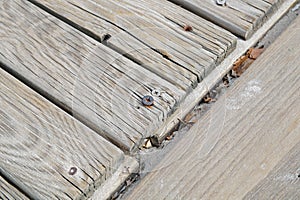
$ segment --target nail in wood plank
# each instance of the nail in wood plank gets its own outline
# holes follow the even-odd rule
[[[300,143],[300,81],[299,77],[300,71],[300,63],[298,43],[300,39],[300,16],[292,24],[252,65],[226,94],[215,103],[210,111],[202,118],[194,126],[164,158],[134,189],[127,199],[221,199],[241,199],[267,176],[284,157]]]
[[[236,39],[233,35],[221,28],[165,0],[161,1],[156,0],[144,1],[86,1],[84,0],[58,1],[33,0],[44,6],[75,24],[76,26],[84,28],[99,38],[106,34],[111,36],[105,43],[110,47],[126,55],[140,63],[151,71],[155,73],[174,84],[180,84],[183,88],[186,84],[187,79],[194,87],[197,83],[197,78],[201,80],[229,53],[234,49],[235,45]],[[182,29],[185,25],[189,25],[193,27],[193,31],[186,32]]]
[[[83,197],[100,185],[104,183],[106,179],[110,177],[124,160],[124,155],[122,151],[90,129],[85,126],[46,100],[1,69],[0,72],[0,106],[1,104],[0,115],[1,142],[0,149],[0,169],[2,174],[11,179],[12,182],[28,194],[33,198],[38,199],[51,199],[56,197],[63,199],[73,198],[75,199]]]
[[[172,84],[146,69],[87,36],[27,1],[13,0],[4,2],[0,13],[1,17],[0,32],[2,44],[0,48],[0,61],[7,70],[53,102],[72,114],[91,128],[123,149],[127,151],[135,150],[140,145],[142,138],[149,137],[175,109],[186,95],[186,91],[179,87]],[[143,96],[151,94],[153,90],[160,90],[160,96],[155,96],[155,104],[150,108],[143,106],[141,102]]]
[[[282,0],[273,0],[269,1],[261,0],[226,0],[225,6],[221,6],[217,5],[215,0],[170,0],[175,3],[176,3],[201,16],[230,31],[240,37],[247,39],[252,36],[255,30],[257,30],[264,22],[269,17],[276,11],[278,6],[282,3]]]

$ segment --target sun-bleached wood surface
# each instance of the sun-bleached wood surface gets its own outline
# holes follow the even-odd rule
[[[300,143],[297,143],[286,155],[278,163],[268,175],[268,176],[256,185],[244,198],[245,200],[249,199],[288,199],[295,200],[300,199],[300,187],[299,183],[300,179]]]
[[[0,71],[1,108],[0,125],[2,136],[0,173],[5,179],[0,176],[0,199],[26,199],[25,195],[38,199],[69,198],[86,198],[96,190],[92,199],[107,199],[121,186],[131,182],[125,179],[132,173],[137,173],[138,163],[103,138],[99,134],[125,150],[130,151],[136,150],[143,138],[156,134],[161,141],[167,132],[176,124],[170,118],[178,119],[178,112],[186,114],[212,83],[208,83],[204,89],[196,86],[206,84],[202,80],[236,47],[236,38],[226,30],[166,0],[83,1],[3,0],[0,4],[0,35],[1,39],[0,52],[0,66],[8,72]],[[248,192],[245,198],[262,197],[281,198],[288,190],[291,198],[298,197],[296,181],[299,174],[297,167],[297,149],[295,144],[293,149],[273,168],[269,175]],[[219,135],[212,135],[203,141],[213,145],[201,145],[201,153],[208,152],[215,147],[215,142]],[[141,105],[142,96],[152,94],[156,103],[150,108]],[[263,9],[268,17],[276,10],[275,1],[269,1]],[[240,51],[244,51],[260,37],[256,35],[238,47]],[[281,174],[288,174],[290,182],[277,183],[278,177],[283,181]],[[226,70],[221,67],[222,71],[214,72],[214,80],[218,80]],[[64,112],[64,110],[97,132],[97,134]],[[162,161],[160,168],[164,168],[171,163]],[[17,78],[39,93],[39,95],[21,83]],[[250,84],[250,92],[257,87],[255,82]],[[220,116],[217,121],[209,120],[214,124],[222,124]],[[260,5],[255,1],[247,1],[247,4]],[[258,27],[265,21],[264,17],[257,23]],[[241,53],[235,52],[232,61]],[[195,96],[195,99],[186,98],[186,95]],[[186,146],[194,147],[189,142]],[[62,110],[51,103],[57,104]],[[53,102],[48,102],[44,97]],[[227,61],[220,66],[226,65]]]
[[[16,188],[5,180],[4,178],[0,176],[0,199],[5,200],[28,200],[30,199],[23,194]]]
[[[227,3],[223,6],[217,5],[216,0],[170,0],[175,3],[176,3],[201,16],[230,31],[240,37],[247,39],[263,24],[265,20],[266,20],[276,11],[278,6],[284,1],[282,0],[223,0]]]
[[[124,154],[122,151],[90,129],[85,126],[54,105],[1,69],[0,72],[0,103],[1,107],[0,114],[1,143],[0,148],[0,167],[1,173],[33,198],[38,199],[51,199],[55,197],[63,199],[67,199],[71,197],[75,199],[83,197],[100,185],[113,174],[116,169],[121,165],[124,159]]]
[[[173,84],[128,59],[80,32],[27,1],[14,0],[5,1],[1,7],[1,32],[0,60],[5,69],[47,98],[65,110],[103,136],[125,150],[130,151],[139,146],[142,138],[149,137],[177,107],[187,93],[183,88]],[[150,108],[141,105],[142,97],[153,93],[158,90],[159,95],[155,96],[155,104]]]
[[[300,41],[300,16],[290,26],[252,65],[223,97],[219,99],[209,112],[202,117],[172,150],[165,157],[133,190],[126,199],[241,199],[245,197],[262,197],[254,195],[261,193],[267,199],[283,196],[287,192],[290,197],[298,197],[299,189],[298,185],[288,186],[280,185],[280,179],[270,181],[270,177],[274,177],[272,171],[276,171],[276,176],[288,171],[292,174],[295,182],[299,167],[294,159],[299,150],[300,134],[300,77],[300,61],[299,56],[300,50],[296,41]],[[269,191],[273,188],[278,191]],[[293,160],[287,161],[290,157]],[[290,167],[281,167],[285,165]]]
[[[187,89],[187,86],[197,85],[197,78],[201,80],[229,53],[235,48],[236,39],[233,35],[217,26],[165,0],[135,1],[91,0],[93,1],[79,0],[60,1],[54,0],[32,0],[74,24],[75,26],[80,27],[88,32],[95,37],[100,39],[108,35],[112,36],[103,42],[108,46],[140,63],[146,68],[171,82]],[[192,26],[192,31],[184,31],[185,25]]]

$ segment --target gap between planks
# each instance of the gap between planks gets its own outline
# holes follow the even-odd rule
[[[273,0],[269,1],[261,0],[227,0],[225,5],[221,6],[217,5],[215,0],[170,0],[175,3],[176,3],[197,14],[207,19],[241,37],[248,40],[251,36],[264,22],[267,19],[275,12],[282,2],[282,0]]]
[[[40,0],[30,0],[35,4],[58,17],[78,29],[88,30],[97,38],[101,38],[103,34],[111,36],[105,41],[101,42],[121,54],[142,65],[147,69],[175,85],[187,90],[197,86],[197,81],[201,81],[221,60],[235,48],[235,36],[223,29],[202,18],[179,7],[168,1],[151,0],[154,6],[145,6],[146,2],[122,1],[118,3],[101,1],[87,1],[81,0],[77,1],[73,0],[56,4],[54,0],[50,1]],[[159,8],[155,7],[158,2],[167,7],[177,10],[175,20],[171,20],[162,14]],[[194,27],[193,32],[187,32],[183,31],[183,21],[185,21]]]
[[[3,38],[3,44],[0,48],[0,61],[5,69],[54,103],[70,113],[76,118],[119,147],[126,151],[134,151],[144,137],[148,137],[176,107],[186,95],[186,91],[165,80],[100,43],[27,1],[15,0],[5,0],[0,14],[2,21],[0,34]],[[155,105],[149,108],[140,105],[143,96],[150,93],[159,87],[161,95],[155,98]]]
[[[194,107],[223,77],[231,70],[233,62],[243,55],[248,49],[256,44],[259,39],[263,37],[266,32],[290,9],[292,5],[299,0],[287,0],[279,7],[277,12],[272,15],[269,20],[265,22],[263,26],[254,33],[250,39],[245,41],[241,39],[238,39],[236,49],[222,62],[205,78],[202,82],[198,84],[197,88],[192,91],[186,98],[180,106],[165,122],[158,130],[156,130],[154,135],[158,138],[159,142],[162,142],[167,135],[174,127],[180,123],[184,118]]]
[[[252,189],[263,189],[260,183],[269,182],[268,175],[279,165],[283,166],[289,163],[290,169],[279,167],[286,171],[291,171],[293,175],[293,181],[297,181],[300,171],[295,160],[288,161],[285,159],[292,159],[299,152],[300,132],[300,101],[299,96],[300,92],[299,63],[300,65],[298,42],[300,38],[300,15],[270,46],[235,83],[233,87],[214,104],[212,109],[195,124],[165,157],[134,189],[127,199],[135,199],[139,197],[146,199],[150,198],[157,199],[241,199],[250,193],[255,194],[259,192]],[[267,191],[264,199],[272,199],[274,193],[284,196],[285,188],[277,184],[273,187],[267,186],[271,191]],[[293,190],[291,197],[299,196],[299,186],[292,186],[289,191]],[[282,190],[272,192],[277,186]]]
[[[13,199],[20,200],[29,200],[29,197],[27,196],[14,186],[1,176],[0,177],[0,199],[5,200],[9,200]]]

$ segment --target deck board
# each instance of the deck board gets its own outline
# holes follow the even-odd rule
[[[267,177],[265,178],[254,188],[243,198],[245,199],[296,199],[300,199],[300,187],[299,183],[300,177],[300,165],[299,167],[300,159],[300,143],[298,143],[291,151],[287,153],[284,157],[273,170],[269,173]]]
[[[247,39],[252,36],[252,35],[264,22],[267,19],[276,11],[282,0],[273,0],[269,1],[261,0],[226,0],[226,6],[218,6],[215,0],[170,0],[176,3],[199,15],[230,31],[240,37]]]
[[[0,13],[2,23],[0,33],[1,38],[0,61],[2,67],[50,100],[103,136],[127,151],[135,150],[143,138],[151,136],[174,110],[185,97],[187,93],[184,89],[165,80],[141,66],[133,62],[68,25],[27,1],[14,0],[4,2]],[[151,94],[153,90],[160,90],[160,96],[155,96],[155,104],[150,108],[141,105],[142,96]]]
[[[35,199],[51,199],[55,197],[66,199],[70,197],[77,199],[82,197],[92,191],[110,177],[124,160],[124,153],[119,149],[99,135],[76,120],[51,103],[4,71],[0,68],[0,103],[1,107],[0,114],[1,143],[0,148],[0,172],[10,179],[13,183]],[[75,174],[69,171],[75,167]]]
[[[188,79],[190,85],[196,86],[197,80],[202,80],[224,57],[234,49],[236,43],[236,39],[233,35],[217,26],[165,0],[163,1],[154,0],[146,1],[109,1],[97,0],[89,1],[81,0],[59,1],[53,0],[49,1],[41,0],[33,0],[44,6],[74,23],[78,26],[88,30],[101,39],[103,34],[108,34],[112,36],[105,43],[105,44],[121,53],[126,54],[153,72],[167,80],[173,82]],[[186,25],[193,26],[193,31],[189,32],[185,32],[182,28]],[[183,86],[188,83],[179,83]],[[166,59],[161,56],[169,57]]]
[[[0,199],[5,200],[29,200],[29,198],[27,197],[17,189],[9,183],[2,177],[0,175]]]
[[[300,41],[300,17],[298,17],[280,37],[260,56],[227,93],[216,102],[208,113],[207,112],[175,146],[150,173],[146,175],[127,197],[129,199],[241,199],[258,184],[285,158],[289,157],[293,148],[299,149],[300,135],[300,81],[299,77],[300,71],[300,65],[298,41]],[[298,194],[298,186],[291,188]],[[291,163],[291,169],[296,173],[295,169]],[[292,190],[280,190],[284,193]]]

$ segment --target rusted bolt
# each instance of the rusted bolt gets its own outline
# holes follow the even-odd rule
[[[226,0],[216,0],[216,4],[221,6],[225,6],[226,4]]]
[[[69,171],[69,175],[73,175],[77,172],[77,168],[75,167],[71,167]]]
[[[144,96],[142,100],[142,104],[145,106],[152,106],[154,103],[154,98],[152,96],[148,95]]]
[[[193,30],[192,26],[188,25],[185,25],[183,28],[184,31],[188,31],[188,32]]]

